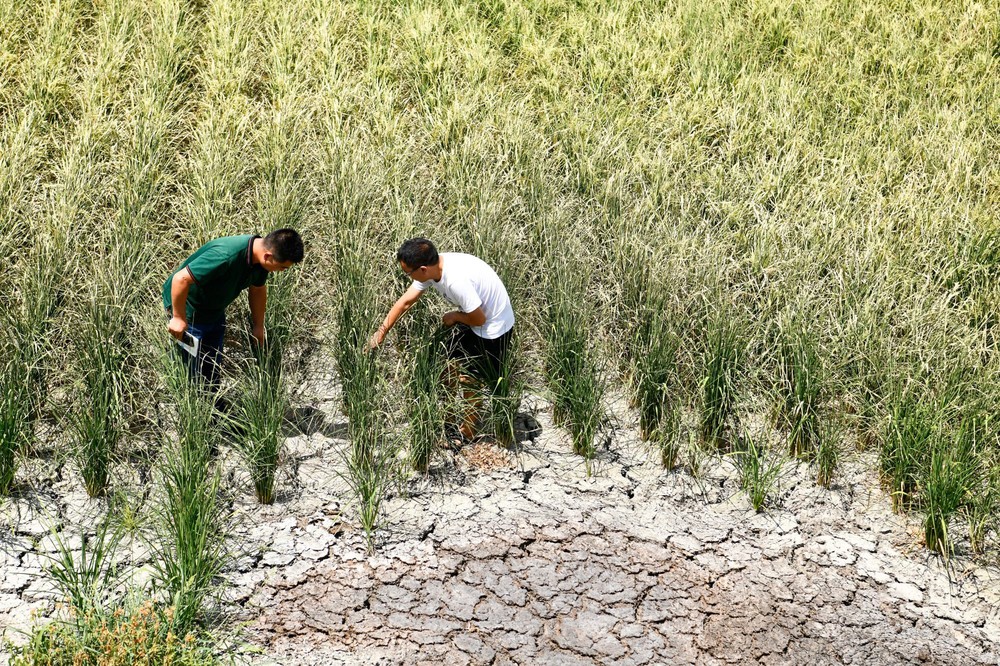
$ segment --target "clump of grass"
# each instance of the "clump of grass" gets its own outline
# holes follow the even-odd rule
[[[701,383],[700,434],[703,443],[718,450],[727,444],[729,429],[736,421],[737,381],[740,374],[744,351],[736,322],[721,312],[709,319],[706,333],[707,345],[703,357],[703,367]]]
[[[159,509],[157,556],[153,562],[156,584],[164,590],[176,612],[175,623],[178,630],[185,632],[193,627],[225,561],[225,523],[224,508],[220,495],[220,475],[211,465],[213,444],[220,437],[212,398],[198,383],[190,381],[182,360],[170,354],[166,363],[166,381],[177,411],[176,432],[164,445],[161,472],[164,493]]]
[[[132,595],[121,604],[108,608],[92,609],[82,613],[71,609],[68,621],[57,620],[33,631],[26,645],[12,649],[12,666],[116,666],[126,664],[133,666],[208,666],[218,663],[207,646],[198,641],[194,633],[178,632],[175,623],[175,613],[172,607],[163,607],[148,599],[140,601],[138,595]]]
[[[823,369],[813,337],[799,319],[794,317],[781,328],[779,333],[778,356],[779,377],[778,386],[781,416],[788,433],[790,455],[796,458],[816,454],[821,446],[822,431],[820,409],[822,397]]]
[[[487,393],[485,422],[499,445],[509,448],[516,444],[516,436],[515,425],[525,388],[525,382],[520,364],[522,355],[520,338],[515,334],[511,340],[509,349],[500,366],[497,375],[484,380],[484,388]]]
[[[883,482],[890,492],[893,510],[900,512],[910,507],[917,489],[922,464],[931,446],[937,422],[934,411],[920,402],[911,394],[897,389],[890,399],[888,420],[879,453],[880,470]]]
[[[125,352],[127,341],[121,323],[123,314],[96,294],[92,296],[87,305],[78,342],[77,364],[81,377],[80,393],[71,421],[75,450],[86,490],[91,497],[101,496],[106,492],[110,478],[110,470],[123,434],[125,380],[123,373],[127,367]]]
[[[387,435],[384,424],[386,419],[382,382],[383,372],[379,352],[368,348],[369,334],[376,329],[378,322],[377,298],[368,268],[371,264],[359,250],[364,244],[351,245],[351,238],[344,238],[344,244],[338,247],[338,272],[339,300],[337,313],[338,327],[338,361],[345,412],[348,418],[351,446],[347,456],[347,480],[358,500],[359,519],[366,534],[369,551],[374,550],[374,536],[380,517],[380,509],[395,478],[396,445]]]
[[[273,504],[276,473],[280,462],[284,441],[283,428],[290,403],[285,372],[286,353],[297,339],[293,295],[296,273],[286,272],[269,278],[266,338],[262,345],[251,342],[256,360],[245,365],[239,393],[231,419],[236,446],[249,470],[257,499],[262,504]]]
[[[93,535],[85,532],[80,535],[80,546],[78,552],[57,533],[54,534],[57,551],[48,570],[49,575],[59,591],[61,598],[67,600],[73,612],[74,618],[82,618],[94,612],[116,604],[122,594],[121,583],[121,572],[115,562],[116,551],[124,535],[123,531],[115,526],[109,516],[105,516],[99,523]]]
[[[952,516],[966,503],[970,492],[978,486],[979,462],[977,455],[977,440],[980,434],[977,430],[977,424],[973,421],[964,421],[953,435],[937,434],[931,443],[928,467],[922,484],[923,488],[922,501],[925,514],[924,525],[925,543],[928,548],[946,557],[952,554],[954,545],[949,533],[948,526]]]
[[[444,438],[444,417],[441,401],[442,374],[445,368],[444,360],[444,345],[447,332],[437,325],[436,318],[418,303],[408,315],[413,323],[409,328],[411,335],[408,344],[412,361],[409,387],[410,397],[407,410],[410,428],[410,461],[415,470],[425,473],[428,469],[435,448]]]
[[[232,419],[235,425],[236,445],[249,471],[257,500],[262,504],[272,504],[274,500],[275,480],[284,441],[283,427],[289,402],[280,374],[269,369],[267,362],[270,350],[264,349],[261,363],[247,365]]]
[[[832,421],[828,421],[823,427],[824,429],[813,459],[817,469],[817,484],[828,489],[839,466],[841,458],[840,439],[840,431],[833,425]]]
[[[630,348],[632,359],[632,382],[634,401],[639,411],[640,437],[655,444],[659,452],[662,465],[669,470],[677,464],[680,446],[679,439],[681,404],[677,366],[677,358],[681,343],[680,333],[670,320],[670,309],[664,291],[647,283],[643,301],[639,310],[639,317]]]
[[[985,550],[988,536],[997,530],[998,509],[1000,509],[1000,472],[994,467],[987,472],[981,475],[983,477],[979,487],[973,487],[963,512],[968,524],[970,549],[975,553],[982,554]]]
[[[545,343],[545,364],[554,398],[554,422],[569,427],[574,452],[586,460],[589,475],[591,462],[596,455],[595,439],[604,417],[603,400],[605,385],[598,363],[594,337],[590,335],[591,323],[584,278],[578,265],[571,268],[568,260],[553,251],[549,253],[545,288],[547,303],[544,328]]]
[[[752,506],[756,512],[760,512],[775,489],[783,467],[783,462],[778,456],[770,455],[766,447],[758,442],[747,432],[741,434],[739,449],[733,455],[740,474],[740,480],[741,486],[747,493]]]
[[[20,458],[34,438],[34,426],[31,416],[31,392],[29,384],[30,371],[23,366],[18,355],[4,353],[5,358],[0,366],[0,495],[8,495],[13,487]],[[0,351],[5,351],[4,346],[0,343]]]

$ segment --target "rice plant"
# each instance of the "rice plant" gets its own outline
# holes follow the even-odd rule
[[[162,461],[159,470],[163,493],[158,507],[157,542],[153,544],[156,554],[153,563],[156,584],[166,595],[176,612],[175,623],[179,632],[185,632],[193,627],[214,587],[225,562],[226,550],[225,506],[220,495],[220,474],[211,464],[211,451],[219,435],[213,402],[208,394],[195,382],[190,381],[182,361],[174,355],[167,355],[164,378],[176,410],[175,430],[164,444]]]
[[[426,473],[436,448],[445,438],[445,421],[442,403],[442,378],[445,368],[445,337],[447,332],[438,325],[437,318],[419,303],[408,314],[411,325],[406,328],[409,339],[406,344],[411,361],[407,415],[409,420],[410,445],[409,458],[413,468],[422,473]]]
[[[509,448],[516,444],[517,435],[515,426],[526,384],[523,372],[523,354],[521,339],[515,334],[511,340],[509,348],[501,363],[497,376],[487,377],[484,381],[485,400],[487,405],[485,420],[488,429],[500,445]]]
[[[128,366],[126,359],[127,335],[122,327],[121,311],[103,300],[100,294],[92,294],[86,307],[78,341],[77,366],[81,375],[78,401],[70,419],[75,451],[86,490],[91,497],[101,496],[106,492],[110,479],[112,466],[124,434],[125,371]]]
[[[382,312],[376,306],[377,300],[360,245],[348,245],[350,239],[344,239],[344,244],[338,248],[339,299],[337,315],[338,331],[338,361],[344,409],[348,419],[351,445],[346,457],[347,473],[345,477],[357,498],[359,518],[366,535],[369,550],[373,550],[375,533],[381,517],[381,507],[394,481],[397,443],[387,433],[383,383],[383,370],[379,352],[368,348],[369,335],[376,329]]]
[[[735,425],[738,384],[744,352],[736,323],[723,312],[719,312],[709,320],[708,329],[705,333],[706,345],[702,361],[700,420],[700,435],[703,443],[719,450],[727,444],[730,430]]]
[[[980,432],[977,422],[973,419],[962,422],[953,435],[937,434],[932,442],[929,457],[929,464],[924,476],[922,486],[922,503],[925,514],[924,525],[925,544],[930,549],[946,557],[953,553],[954,544],[948,528],[951,518],[968,500],[970,493],[980,486],[978,452]]]
[[[968,524],[969,540],[970,548],[974,554],[982,554],[985,550],[989,536],[996,533],[998,525],[998,515],[997,510],[1000,506],[1000,474],[995,466],[979,476],[982,477],[979,488],[972,487],[968,501],[963,508],[964,516]]]
[[[816,455],[822,446],[821,438],[823,430],[820,411],[822,397],[823,370],[813,336],[797,318],[793,317],[779,331],[778,354],[779,379],[777,388],[780,396],[780,408],[783,425],[787,428],[790,456],[797,457]]]
[[[114,525],[109,516],[103,516],[93,533],[85,531],[80,534],[79,550],[69,543],[57,532],[53,533],[57,550],[48,569],[48,573],[60,593],[60,597],[68,601],[72,610],[72,618],[78,622],[95,611],[114,606],[124,592],[122,572],[115,560],[118,547],[125,533]]]
[[[827,421],[823,428],[819,441],[818,447],[814,453],[813,462],[816,466],[816,481],[818,485],[829,488],[840,465],[842,455],[840,446],[841,430],[831,421]]]
[[[676,465],[680,450],[679,434],[681,411],[681,399],[677,364],[681,341],[677,326],[669,319],[673,314],[663,289],[647,282],[647,287],[642,293],[637,321],[629,347],[631,354],[631,382],[635,405],[639,412],[639,428],[641,440],[653,442],[658,450],[662,466],[669,469]]]
[[[566,426],[571,434],[573,451],[585,459],[589,475],[591,468],[591,462],[597,453],[595,439],[604,419],[603,399],[605,387],[591,330],[584,278],[563,257],[550,252],[545,286],[547,303],[544,326],[545,345],[544,358],[553,397],[553,419],[557,424]]]
[[[756,512],[760,512],[768,499],[772,496],[783,469],[783,462],[780,457],[768,451],[766,447],[748,433],[743,432],[740,439],[739,448],[732,454],[740,476],[741,487],[746,491],[752,507]]]
[[[25,367],[17,355],[4,353],[4,360],[0,362],[0,432],[0,495],[8,495],[13,488],[18,467],[22,456],[34,438],[34,425],[31,416],[31,403],[30,369]],[[4,345],[0,342],[0,351],[4,351]]]
[[[922,467],[928,453],[938,425],[938,417],[934,410],[923,404],[912,394],[897,389],[888,406],[889,416],[879,453],[880,468],[883,482],[889,491],[894,511],[900,512],[910,507],[916,493]]]
[[[276,474],[281,457],[284,440],[283,427],[289,403],[285,386],[281,379],[280,372],[273,371],[267,361],[270,351],[263,350],[263,362],[249,365],[245,370],[234,412],[230,417],[235,425],[236,439],[235,444],[249,471],[257,500],[262,504],[271,504],[274,500]]]

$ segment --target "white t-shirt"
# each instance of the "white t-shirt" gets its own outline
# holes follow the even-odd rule
[[[500,278],[490,266],[480,259],[472,255],[461,253],[440,253],[443,262],[441,281],[428,280],[423,282],[414,281],[413,286],[422,292],[431,286],[448,301],[463,312],[468,313],[481,306],[486,317],[484,325],[470,328],[477,335],[486,339],[496,339],[511,329],[514,324],[514,313],[508,294]]]

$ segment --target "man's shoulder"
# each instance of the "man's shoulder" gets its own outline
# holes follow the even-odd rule
[[[246,251],[248,245],[250,240],[253,236],[252,234],[243,234],[239,235],[219,237],[209,241],[203,246],[203,249],[223,250],[229,252]]]
[[[239,258],[245,255],[252,235],[246,234],[242,235],[220,237],[209,241],[202,246],[196,254],[209,258],[214,258],[220,260],[228,258]]]

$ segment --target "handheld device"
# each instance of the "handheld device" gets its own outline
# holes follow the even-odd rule
[[[197,359],[200,351],[201,340],[185,330],[181,337],[181,339],[177,341],[178,346],[186,352],[193,358]]]

